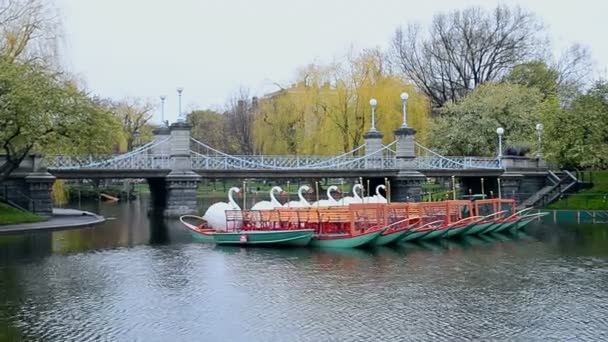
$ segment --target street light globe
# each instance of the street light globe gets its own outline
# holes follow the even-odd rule
[[[541,131],[543,131],[544,127],[542,123],[538,123],[536,126],[536,130],[540,132]]]
[[[183,87],[178,87],[177,90],[178,93],[182,93],[184,89]]]
[[[400,96],[403,101],[407,100],[409,96],[407,92],[402,92]]]
[[[374,98],[372,98],[369,102],[370,106],[375,107],[377,104],[377,100]]]
[[[498,127],[496,130],[496,133],[499,135],[503,135],[504,133],[504,129],[502,127]]]

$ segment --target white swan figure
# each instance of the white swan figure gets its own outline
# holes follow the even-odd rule
[[[314,202],[312,206],[315,207],[321,207],[336,206],[340,205],[338,201],[337,201],[331,196],[331,192],[336,191],[338,190],[338,186],[333,185],[329,187],[328,188],[326,193],[328,198],[327,200],[320,200],[316,202]]]
[[[340,200],[340,204],[346,206],[350,204],[357,203],[363,203],[363,199],[359,196],[358,191],[359,190],[362,192],[364,188],[362,184],[355,184],[352,189],[353,195],[354,196],[347,196]]]
[[[231,187],[228,192],[228,196],[229,202],[219,202],[215,203],[208,208],[203,217],[207,222],[211,228],[218,230],[226,230],[226,210],[241,210],[237,203],[233,200],[233,193],[237,193],[240,192],[240,189],[236,187]]]
[[[306,185],[302,185],[299,189],[298,192],[298,196],[299,200],[297,201],[291,201],[284,205],[284,207],[295,207],[293,208],[302,207],[309,207],[311,206],[309,202],[304,198],[303,192],[306,191],[306,192],[310,191],[310,187]]]
[[[380,193],[380,189],[384,189],[386,192],[386,186],[382,184],[376,187],[376,195],[369,197],[369,202],[367,203],[388,203],[387,199],[383,196]]]
[[[282,207],[283,205],[275,198],[274,193],[281,193],[283,192],[282,188],[278,186],[273,186],[270,191],[270,195],[271,201],[261,201],[255,204],[251,209],[252,210],[264,210],[273,209],[278,207]]]

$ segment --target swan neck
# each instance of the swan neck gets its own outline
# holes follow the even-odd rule
[[[235,188],[230,188],[228,192],[229,203],[232,207],[236,208],[240,208],[236,202],[235,201],[233,197],[233,192],[237,191],[236,190]]]

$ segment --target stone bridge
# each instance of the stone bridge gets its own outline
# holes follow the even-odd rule
[[[547,170],[542,160],[518,157],[505,157],[499,158],[443,156],[415,142],[415,129],[402,127],[394,131],[395,140],[386,146],[382,144],[383,134],[373,129],[364,135],[365,143],[349,152],[336,156],[305,156],[229,155],[190,137],[191,126],[183,122],[177,122],[170,126],[157,129],[153,141],[130,152],[121,155],[53,156],[34,155],[25,160],[9,181],[2,185],[0,192],[6,199],[22,202],[27,197],[29,209],[47,215],[51,210],[50,189],[55,179],[117,179],[121,178],[146,179],[150,185],[153,201],[163,207],[166,216],[176,216],[196,211],[196,190],[201,179],[273,179],[365,178],[377,183],[390,179],[392,198],[396,201],[421,200],[422,184],[430,177],[457,177],[461,189],[472,189],[478,192],[480,178],[486,178],[488,190],[497,188],[500,181],[501,192],[505,194],[536,191],[544,186]]]

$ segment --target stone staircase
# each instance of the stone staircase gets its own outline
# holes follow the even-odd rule
[[[519,204],[518,208],[519,210],[531,207],[540,207],[548,205],[558,199],[564,194],[577,189],[580,181],[571,173],[568,170],[565,170],[557,172],[548,171],[548,179],[552,184],[544,187],[530,197]]]

